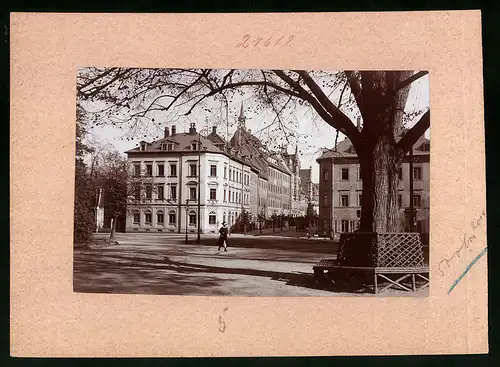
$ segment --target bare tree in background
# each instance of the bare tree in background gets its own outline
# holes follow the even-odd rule
[[[264,126],[270,133],[277,132],[287,140],[297,138],[295,123],[285,117],[298,108],[306,106],[334,129],[346,135],[351,141],[360,161],[363,189],[360,231],[393,232],[398,231],[397,176],[398,168],[408,151],[430,126],[430,110],[415,112],[405,110],[411,84],[428,73],[424,71],[348,71],[334,73],[319,71],[176,69],[90,68],[80,70],[77,81],[77,94],[79,101],[85,104],[100,104],[100,109],[91,112],[94,125],[109,124],[128,131],[130,137],[140,137],[146,124],[160,124],[152,116],[157,112],[169,113],[173,116],[189,116],[193,110],[207,108],[206,102],[212,99],[227,107],[237,94],[251,93],[254,98],[253,108],[255,113],[271,111],[275,116],[268,126]],[[358,110],[363,119],[363,127],[360,131],[347,115],[348,111]],[[404,122],[408,117],[419,118],[412,128],[403,131]]]

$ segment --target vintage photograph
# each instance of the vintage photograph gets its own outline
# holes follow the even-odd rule
[[[430,137],[429,72],[418,70],[387,71],[253,70],[227,69],[160,69],[108,67],[82,67],[76,71],[76,124],[73,292],[136,294],[230,296],[429,296]]]

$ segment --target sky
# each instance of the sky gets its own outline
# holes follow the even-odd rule
[[[146,135],[137,136],[130,140],[125,139],[123,130],[109,126],[91,127],[88,139],[111,145],[117,150],[122,153],[137,146],[140,140],[152,141],[159,137],[163,137],[163,127],[175,125],[178,133],[187,132],[190,123],[196,123],[198,129],[210,130],[213,124],[217,124],[217,131],[224,139],[228,130],[230,139],[236,127],[236,123],[242,103],[246,119],[246,127],[265,142],[272,138],[263,136],[262,128],[275,118],[269,113],[254,114],[251,110],[253,95],[246,94],[235,98],[229,108],[228,116],[229,125],[226,121],[226,112],[213,102],[208,102],[207,106],[211,108],[211,112],[206,112],[201,108],[196,110],[188,117],[182,117],[158,114],[155,119],[162,122],[160,127],[156,126],[149,130]],[[297,144],[300,158],[301,168],[312,168],[312,182],[319,183],[319,166],[315,160],[321,155],[321,148],[334,148],[336,130],[323,121],[318,115],[309,108],[299,108],[290,118],[294,120],[298,127],[299,135],[309,135],[300,139],[295,144],[287,145],[288,152],[293,153]],[[412,83],[405,111],[413,111],[423,109],[429,106],[429,77],[427,75]],[[348,112],[342,111],[355,123],[357,111]],[[413,126],[418,120],[419,116],[412,121],[408,122],[407,127]],[[424,135],[430,139],[430,128]],[[339,141],[345,139],[344,135],[339,133]],[[331,100],[336,100],[334,93]]]

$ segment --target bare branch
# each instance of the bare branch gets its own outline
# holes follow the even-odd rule
[[[431,110],[427,111],[413,127],[407,131],[397,144],[397,148],[401,153],[399,154],[403,157],[425,132],[430,126],[430,111]]]
[[[421,71],[414,74],[410,77],[400,82],[396,85],[395,91],[397,91],[404,88],[420,78],[428,74],[428,71]]]
[[[315,95],[317,99],[333,118],[334,123],[331,125],[336,128],[337,128],[343,132],[348,137],[355,146],[360,137],[360,133],[350,119],[331,102],[324,93],[322,89],[318,86],[306,71],[296,71],[303,79],[310,90]]]

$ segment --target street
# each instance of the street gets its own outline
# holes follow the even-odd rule
[[[196,243],[195,236],[191,235],[188,244],[184,244],[184,235],[176,235],[141,233],[117,233],[115,238],[118,244],[88,248],[75,248],[74,257],[74,292],[138,294],[251,296],[374,296],[369,289],[347,293],[318,289],[313,279],[312,267],[320,259],[336,259],[337,242],[273,236],[253,236],[233,235],[229,237],[229,247],[227,252],[217,251],[215,235],[203,235],[200,244]],[[428,290],[424,289],[413,293],[409,293],[392,290],[384,292],[384,296],[426,296]],[[105,239],[107,234],[94,235],[96,239]]]

